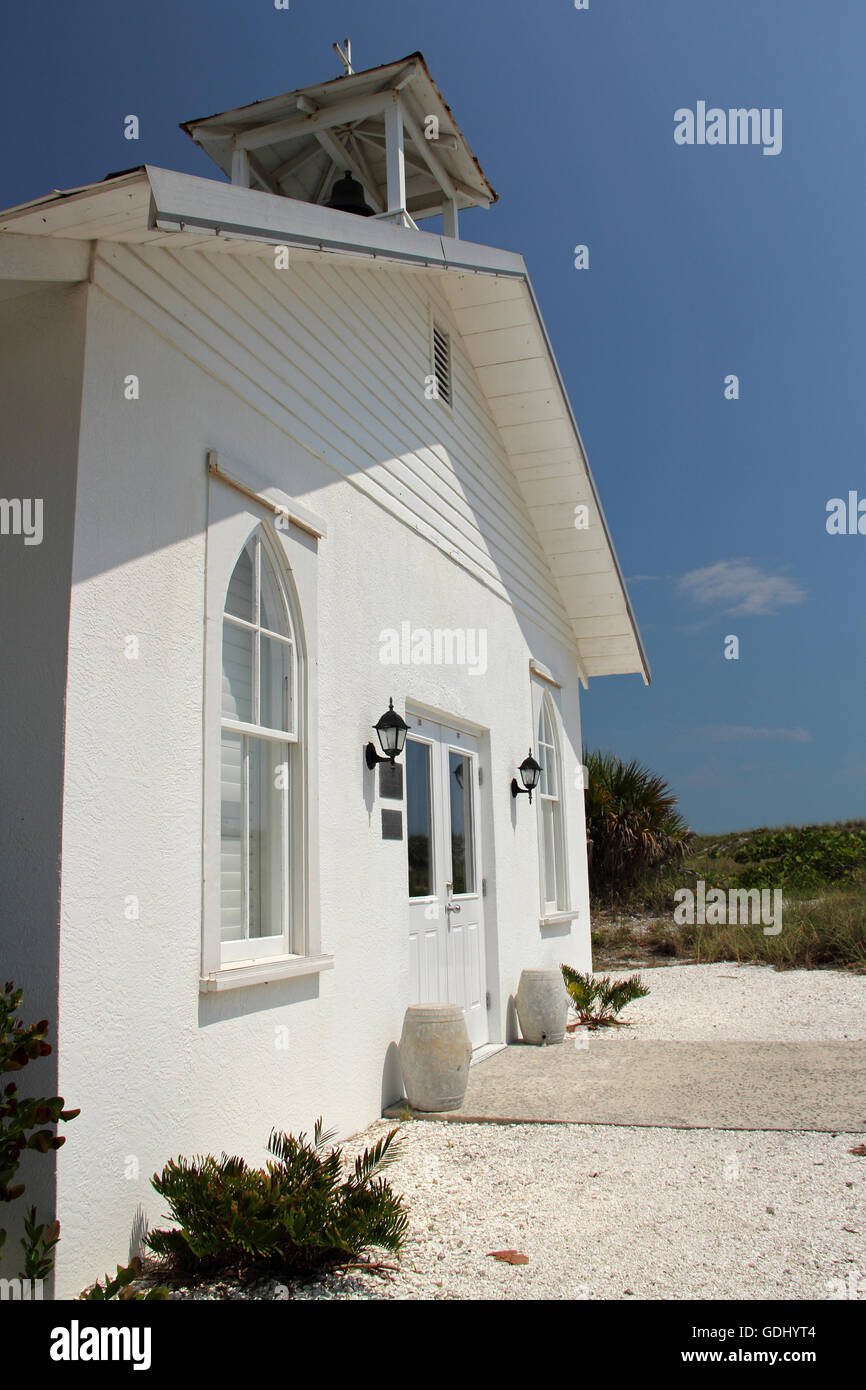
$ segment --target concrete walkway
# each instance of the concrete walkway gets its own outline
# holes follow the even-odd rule
[[[748,1130],[812,1131],[861,1134],[866,1127],[866,1042],[666,1042],[606,1037],[577,1048],[570,1035],[563,1044],[544,1048],[515,1043],[471,1069],[465,1102],[459,1111],[429,1115],[410,1111],[411,1118],[494,1123],[556,1123]],[[406,1101],[383,1112],[388,1117],[406,1118]]]

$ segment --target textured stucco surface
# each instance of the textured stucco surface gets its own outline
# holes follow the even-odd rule
[[[59,1293],[67,1297],[129,1253],[143,1222],[162,1215],[148,1179],[173,1154],[225,1150],[262,1162],[271,1126],[308,1130],[319,1113],[343,1135],[358,1130],[401,1092],[395,1054],[408,994],[408,917],[404,843],[381,840],[379,806],[361,751],[390,695],[464,718],[481,729],[481,805],[492,1039],[515,1036],[512,997],[522,968],[569,960],[587,969],[589,952],[582,799],[573,778],[580,747],[577,681],[571,654],[414,532],[348,484],[150,327],[97,289],[90,298],[70,626],[61,962],[61,1090],[82,1112],[60,1157]],[[323,950],[336,958],[328,973],[207,996],[199,995],[202,883],[202,687],[206,504],[205,451],[211,447],[240,462],[325,518],[329,536],[319,544],[315,651],[319,756],[311,778],[311,817],[322,867],[317,883]],[[564,732],[573,924],[540,930],[536,809],[509,797],[509,782],[531,736],[529,656],[555,669],[565,687],[557,696]],[[487,629],[489,666],[484,678],[454,666],[382,667],[379,632],[406,619],[415,626]],[[140,400],[124,400],[123,378],[139,376]],[[138,636],[138,659],[124,655],[128,635]],[[125,915],[130,896],[138,898],[138,919]]]
[[[48,1018],[50,1044],[56,1044],[58,1015],[58,948],[66,658],[77,450],[84,349],[85,287],[47,289],[0,302],[0,377],[4,401],[0,455],[0,497],[43,501],[42,543],[26,545],[21,535],[0,535],[0,907],[0,983],[12,979],[24,992],[21,1016],[27,1023]],[[50,1221],[54,1198],[54,1155],[25,1154],[21,1172],[27,1187],[25,1200],[36,1204],[41,1218]],[[21,1094],[55,1094],[57,1072],[57,1050],[22,1073],[18,1081]],[[18,1252],[23,1202],[3,1213],[8,1231],[3,1272],[11,1275]]]

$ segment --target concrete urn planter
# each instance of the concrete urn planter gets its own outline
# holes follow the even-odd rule
[[[521,974],[515,1002],[519,1022],[524,1041],[536,1045],[558,1044],[564,1040],[568,1014],[569,998],[559,969],[524,969]]]
[[[411,1005],[405,1013],[399,1051],[406,1097],[411,1108],[428,1113],[458,1109],[462,1104],[467,1087],[471,1048],[463,1010],[459,1005],[445,1004]]]

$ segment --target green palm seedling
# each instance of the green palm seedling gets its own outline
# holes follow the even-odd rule
[[[594,978],[591,973],[580,973],[564,963],[561,967],[564,982],[573,1007],[578,1016],[578,1021],[592,1030],[608,1026],[629,1026],[627,1022],[616,1017],[627,1004],[648,995],[650,991],[642,983],[639,975],[633,975],[624,980],[614,981],[608,976]]]

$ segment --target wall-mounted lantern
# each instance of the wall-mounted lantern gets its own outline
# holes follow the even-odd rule
[[[379,756],[372,741],[367,743],[365,753],[367,767],[372,770],[379,763],[389,761],[392,765],[403,750],[409,726],[393,708],[393,699],[389,700],[389,709],[379,719],[374,727],[377,733],[384,756]]]
[[[528,757],[522,761],[518,769],[523,783],[522,788],[514,777],[511,781],[511,793],[513,798],[522,793],[528,793],[530,805],[532,801],[532,793],[538,783],[541,771],[540,765],[532,756],[530,748]]]

